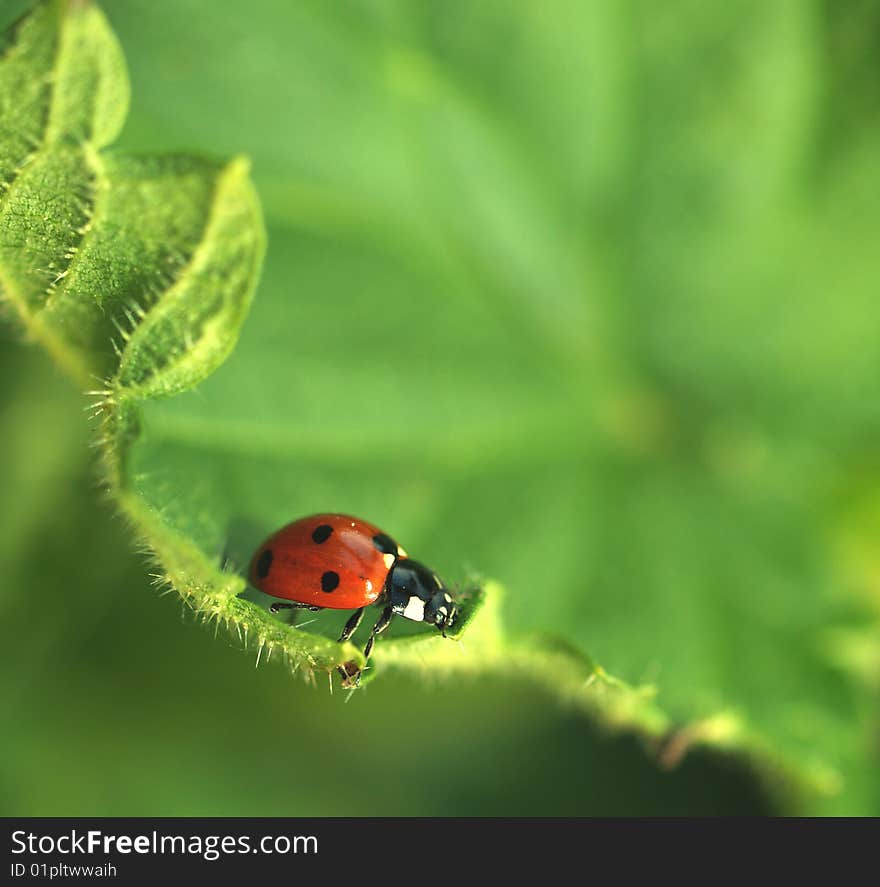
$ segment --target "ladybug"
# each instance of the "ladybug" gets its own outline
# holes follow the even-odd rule
[[[374,525],[355,517],[342,514],[316,514],[286,525],[261,544],[254,554],[249,567],[249,582],[261,591],[284,601],[273,603],[269,609],[275,614],[282,609],[354,609],[339,638],[339,643],[349,640],[359,626],[367,606],[377,604],[383,608],[364,649],[365,660],[369,659],[376,637],[387,629],[395,615],[435,625],[444,637],[457,612],[454,600],[437,574],[422,564],[409,558],[407,554],[390,536]],[[341,668],[340,673],[347,684],[358,679]]]

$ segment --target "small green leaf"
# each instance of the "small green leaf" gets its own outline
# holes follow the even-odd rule
[[[257,277],[262,254],[263,233],[257,198],[248,179],[248,165],[240,159],[219,171],[214,182],[208,214],[197,245],[171,282],[148,307],[136,306],[132,329],[127,335],[116,378],[126,396],[142,399],[171,394],[195,385],[216,368],[231,352],[246,314]]]
[[[45,6],[52,13],[48,28],[43,28],[36,38],[55,44],[55,55],[51,68],[31,73],[49,83],[48,104],[40,109],[46,120],[44,142],[47,147],[68,143],[78,147],[87,143],[96,148],[106,147],[117,138],[127,115],[129,99],[129,84],[123,55],[115,36],[99,10],[83,0],[55,0]]]
[[[99,182],[89,154],[113,141],[122,127],[128,107],[129,86],[122,53],[100,10],[86,3],[63,0],[46,0],[10,30],[0,65],[0,188],[0,285],[32,330],[71,369],[83,378],[91,363],[65,342],[65,334],[47,324],[38,316],[71,268],[79,247],[90,226]]]

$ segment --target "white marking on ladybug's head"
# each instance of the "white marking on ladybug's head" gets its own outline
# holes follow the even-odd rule
[[[396,556],[391,553],[385,553],[382,555],[384,563],[387,569],[391,569],[394,564],[396,560]]]
[[[402,558],[407,558],[408,556],[407,552],[402,547],[398,545],[398,556]]]
[[[408,619],[415,621],[424,621],[425,601],[416,596],[411,596],[401,615]]]

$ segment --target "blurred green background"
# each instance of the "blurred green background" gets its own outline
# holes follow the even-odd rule
[[[880,457],[880,315],[876,303],[880,206],[880,3],[347,2],[118,0],[105,8],[130,63],[134,105],[121,144],[131,150],[207,149],[218,154],[248,153],[267,216],[270,244],[263,280],[236,354],[196,392],[149,407],[135,461],[157,488],[195,490],[209,515],[265,529],[312,510],[353,511],[395,532],[409,550],[455,580],[472,567],[505,583],[510,631],[546,630],[574,642],[624,681],[655,684],[660,705],[680,724],[726,712],[740,726],[741,746],[764,763],[757,774],[742,756],[695,750],[672,772],[660,771],[638,738],[609,735],[519,675],[444,682],[387,675],[347,703],[271,667],[256,669],[232,641],[195,626],[176,598],[156,595],[122,525],[97,490],[83,399],[9,323],[3,326],[0,453],[11,468],[0,490],[3,657],[3,813],[24,815],[498,815],[815,812],[880,814],[880,627]],[[28,4],[3,4],[4,25]],[[246,549],[253,532],[234,531],[231,542]]]

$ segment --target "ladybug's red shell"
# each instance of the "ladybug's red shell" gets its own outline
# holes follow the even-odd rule
[[[405,555],[390,538],[377,527],[357,518],[339,514],[320,514],[301,519],[285,526],[270,537],[258,548],[250,564],[249,580],[255,587],[272,596],[308,605],[333,609],[356,609],[373,603],[382,592],[387,576],[397,557]]]

